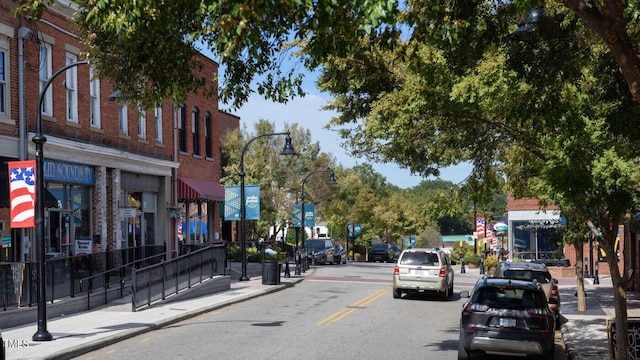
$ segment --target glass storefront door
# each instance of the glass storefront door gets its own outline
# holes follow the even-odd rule
[[[70,220],[72,217],[72,212],[69,210],[47,209],[48,213],[46,217],[45,230],[45,248],[47,257],[71,256],[72,254],[75,235],[74,227],[70,225]]]

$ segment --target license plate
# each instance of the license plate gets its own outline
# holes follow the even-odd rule
[[[500,318],[500,326],[503,327],[515,327],[516,325],[516,319],[510,318]]]
[[[424,275],[424,274],[423,270],[413,270],[413,274],[416,275]]]

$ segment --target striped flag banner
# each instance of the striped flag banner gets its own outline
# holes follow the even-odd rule
[[[498,246],[498,239],[495,235],[494,237],[493,228],[494,227],[488,227],[487,230],[487,241],[490,241],[491,245],[491,247],[493,250],[497,250]]]
[[[11,228],[27,228],[35,226],[36,176],[35,170],[36,164],[35,160],[30,160],[26,161],[22,161],[8,162],[9,178],[10,202],[11,210],[10,208]]]
[[[478,237],[484,237],[485,233],[485,218],[483,217],[477,217],[476,220],[476,232]]]

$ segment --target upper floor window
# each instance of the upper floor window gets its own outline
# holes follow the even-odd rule
[[[45,43],[40,44],[39,61],[39,93],[41,94],[44,88],[52,73],[51,46]],[[42,104],[41,113],[49,116],[53,116],[52,101],[52,87],[50,86],[42,98]]]
[[[213,157],[212,150],[212,131],[211,126],[212,120],[211,113],[206,111],[204,119],[204,123],[205,129],[204,128],[205,144],[205,154],[207,158],[211,158]]]
[[[154,109],[154,113],[155,135],[155,141],[158,143],[163,143],[162,121],[162,107],[157,107]]]
[[[118,112],[119,128],[120,134],[127,135],[128,135],[128,113],[127,115],[128,110],[126,105],[119,103],[118,106]]]
[[[9,39],[3,36],[0,36],[0,115],[8,116],[9,100],[9,73],[10,67],[8,62],[9,60]]]
[[[77,102],[78,104],[77,83],[77,67],[74,66],[66,70],[65,89],[66,87],[66,103],[67,121],[75,123],[78,123],[78,109]],[[66,65],[74,64],[77,60],[76,55],[67,53],[66,58]]]
[[[183,152],[187,152],[186,145],[186,131],[185,127],[186,119],[186,107],[183,103],[178,110],[178,135],[179,151]]]
[[[146,112],[144,108],[140,107],[138,107],[138,138],[142,139],[146,139]]]
[[[89,102],[90,110],[90,123],[91,127],[97,128],[101,128],[100,105],[100,79],[95,76],[95,70],[92,65],[89,70],[90,74],[90,104]]]
[[[193,150],[193,154],[198,155],[200,154],[200,132],[199,115],[199,111],[197,107],[192,108],[192,136]]]

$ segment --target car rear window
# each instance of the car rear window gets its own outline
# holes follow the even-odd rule
[[[305,241],[305,246],[306,248],[317,249],[324,249],[325,247],[325,243],[324,241],[320,241],[309,240]]]
[[[372,249],[377,250],[386,250],[390,247],[386,244],[373,244],[372,247]]]
[[[438,266],[440,265],[437,253],[413,252],[405,252],[401,259],[400,264],[409,265],[417,265]]]
[[[528,281],[533,281],[535,280],[541,283],[547,283],[551,282],[551,275],[548,273],[539,271],[523,270],[506,270],[503,277],[512,279],[516,279]]]
[[[542,293],[538,291],[528,289],[514,288],[488,287],[483,287],[477,291],[473,298],[473,303],[485,305],[491,308],[514,309],[539,308],[543,308],[546,306],[544,297]]]

